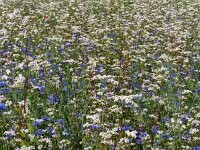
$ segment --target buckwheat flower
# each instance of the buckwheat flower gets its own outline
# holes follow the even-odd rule
[[[3,74],[2,79],[7,80],[9,79],[9,76],[5,75],[4,76]],[[1,87],[1,82],[0,85]]]
[[[128,131],[125,131],[126,134],[131,137],[136,138],[137,136],[137,131],[130,131],[132,132]]]
[[[53,116],[54,114],[54,112],[49,112],[48,114],[49,116]]]
[[[8,130],[10,131],[5,131],[4,134],[7,138],[11,138],[15,136],[16,135],[16,131],[14,130]]]
[[[62,133],[62,135],[66,136],[70,134],[66,131],[68,130],[64,130]]]
[[[39,139],[40,142],[44,142],[48,144],[49,145],[53,144],[52,143],[52,141],[48,138],[42,138],[44,139]]]
[[[165,61],[169,58],[166,54],[162,54],[159,58],[165,60]]]
[[[41,145],[38,145],[38,148],[39,150],[43,148],[43,145],[39,144]]]
[[[195,134],[199,132],[199,130],[195,128],[194,129],[190,129],[190,133],[189,131],[190,134]]]
[[[28,134],[28,138],[29,137],[31,141],[34,140],[35,136],[34,134]]]
[[[122,143],[120,144],[125,143],[130,143],[130,139],[126,138],[121,138],[119,143]]]
[[[181,93],[184,94],[186,94],[193,93],[189,90],[185,90]]]
[[[34,150],[35,149],[34,146],[27,146],[29,147],[25,146],[23,146],[18,150]]]

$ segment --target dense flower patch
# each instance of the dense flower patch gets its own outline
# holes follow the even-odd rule
[[[1,0],[0,5],[0,135],[0,150],[14,149],[19,150],[32,149],[65,150],[120,150],[177,149],[200,150],[199,128],[200,124],[200,69],[200,4],[198,0],[164,0],[160,1],[154,0],[93,0],[89,1],[69,0],[56,1],[52,0]]]

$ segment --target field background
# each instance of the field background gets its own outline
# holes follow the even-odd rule
[[[200,134],[199,130],[200,122],[200,69],[200,0],[194,0],[86,0],[0,0],[0,7],[0,131],[0,150],[39,150],[123,150],[200,150]]]

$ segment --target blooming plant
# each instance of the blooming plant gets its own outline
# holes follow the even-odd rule
[[[200,63],[200,4],[199,0],[91,0],[57,0],[0,0],[0,126],[0,150],[44,150],[121,150],[125,149],[132,150],[148,150],[177,149],[199,150],[200,144]]]

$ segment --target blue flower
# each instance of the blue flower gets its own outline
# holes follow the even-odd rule
[[[197,93],[200,93],[200,87],[199,89],[195,89],[196,94]]]
[[[79,119],[80,117],[81,119],[82,115],[81,113],[77,113],[76,115]]]
[[[56,65],[54,65],[53,68],[57,70],[60,68]]]
[[[137,144],[141,145],[142,144],[142,140],[137,140]]]
[[[6,138],[14,138],[14,135],[10,134],[5,135]]]
[[[56,121],[59,122],[57,123],[63,124],[63,119],[60,119]]]
[[[58,103],[58,99],[56,98],[52,95],[48,97],[48,101],[51,103]]]
[[[97,98],[100,99],[103,97],[101,95],[97,95]]]
[[[4,81],[0,81],[0,87],[4,86],[5,84],[5,82]]]
[[[122,58],[121,57],[120,62],[124,62],[125,60],[126,59]]]
[[[200,150],[200,147],[194,147],[194,149],[192,150]]]
[[[37,121],[35,121],[34,126],[40,126],[41,125],[43,121],[41,120]]]
[[[38,129],[37,132],[34,133],[40,136],[43,135],[44,132],[40,129]]]
[[[6,108],[5,104],[1,103],[0,106],[0,110],[1,110],[5,111],[6,109]]]
[[[41,119],[44,121],[50,121],[52,119],[48,117],[45,117]]]
[[[180,102],[176,102],[176,108],[179,108],[181,103]]]
[[[155,135],[158,131],[156,129],[152,129],[152,133],[155,133]]]
[[[42,93],[44,91],[45,87],[46,86],[39,86],[39,89]]]
[[[61,52],[65,49],[61,48],[57,48],[59,49],[56,51]]]
[[[81,67],[85,67],[87,65],[85,64],[81,64]]]
[[[67,42],[66,44],[65,42],[65,47],[70,47],[71,45],[71,44]]]
[[[118,85],[115,89],[116,92],[120,92],[121,89]]]
[[[131,130],[131,126],[124,126],[123,125],[122,130],[127,131],[127,130]]]
[[[168,134],[163,134],[162,137],[163,138],[165,139],[170,138],[170,135]]]
[[[143,132],[141,135],[141,137],[145,137],[148,136],[147,132]]]
[[[92,46],[93,44],[93,42],[91,40],[88,44],[88,46]]]
[[[20,89],[18,89],[18,94],[22,93],[22,90]]]
[[[188,118],[185,117],[181,118],[182,123],[183,122],[186,122],[188,120],[186,119]]]
[[[47,129],[47,132],[50,136],[51,138],[54,134],[54,132],[53,128],[49,127],[45,128]]]
[[[96,129],[100,128],[99,127],[99,125],[95,124],[93,125],[90,126],[90,127],[95,130]]]

